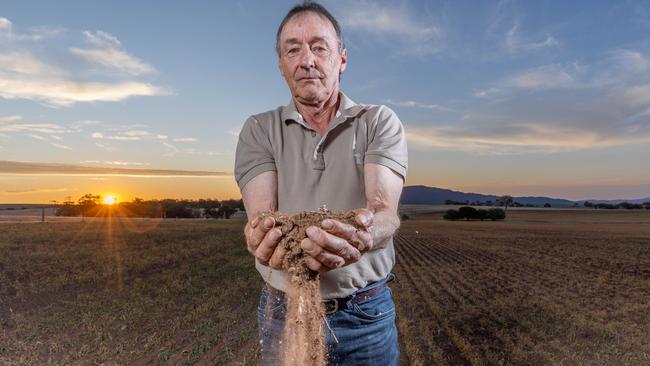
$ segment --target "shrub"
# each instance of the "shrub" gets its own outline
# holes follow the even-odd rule
[[[453,209],[449,209],[451,210],[447,210],[443,217],[443,219],[447,220],[451,220],[454,221],[460,219],[460,216],[458,211]]]
[[[478,212],[475,208],[468,206],[464,206],[459,208],[458,212],[459,212],[460,219],[464,219],[469,220],[474,219],[478,219]]]

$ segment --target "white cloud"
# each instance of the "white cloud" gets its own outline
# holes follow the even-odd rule
[[[190,137],[180,137],[172,139],[174,140],[172,141],[176,142],[194,142],[198,141],[198,139]]]
[[[509,86],[521,89],[545,89],[566,88],[575,86],[575,80],[568,69],[560,65],[554,64],[550,65],[547,65],[532,69],[526,70],[510,78],[506,83]]]
[[[79,102],[121,101],[134,96],[153,96],[168,94],[163,90],[156,86],[146,83],[132,81],[116,83],[84,82],[51,79],[33,80],[4,76],[0,73],[0,97],[7,99],[29,99],[41,102],[54,106],[69,106]]]
[[[168,151],[167,152],[162,155],[164,156],[173,156],[179,153],[180,151],[180,149],[173,145],[169,143],[165,142],[161,143],[166,147],[168,148]]]
[[[381,4],[369,1],[361,1],[359,2],[344,2],[340,9],[340,17],[342,26],[346,29],[370,33],[380,37],[397,37],[404,43],[405,51],[417,53],[436,53],[440,48],[443,36],[441,29],[429,21],[424,21],[417,19],[415,13],[403,5],[399,7]]]
[[[133,75],[139,75],[153,72],[156,70],[150,65],[145,63],[136,57],[129,54],[121,49],[121,44],[118,39],[106,32],[98,31],[94,34],[84,31],[86,41],[100,47],[95,49],[90,49],[70,48],[70,52],[90,62],[98,63],[106,67],[121,70]]]
[[[127,53],[122,48],[118,39],[106,32],[98,31],[94,33],[84,32],[85,41],[99,48],[92,49],[70,48],[71,52],[89,61],[101,64],[113,70],[117,69],[127,73],[106,72],[102,75],[102,81],[86,80],[77,77],[73,79],[70,75],[88,75],[87,70],[77,68],[73,70],[67,64],[53,65],[43,53],[54,47],[40,47],[34,51],[40,55],[38,57],[26,47],[16,47],[10,41],[0,54],[0,98],[9,99],[27,99],[56,107],[68,106],[82,102],[117,102],[136,96],[151,96],[168,95],[169,93],[161,88],[146,82],[132,79],[134,75],[139,75],[155,71],[152,66]],[[32,35],[24,36],[15,34],[12,29],[12,24],[7,18],[0,18],[0,43],[4,40],[38,40],[63,32],[60,28],[36,27]]]
[[[10,123],[8,124],[0,125],[0,132],[32,132],[48,134],[58,134],[71,132],[70,130],[60,125],[49,123],[21,124],[23,123]]]
[[[121,47],[121,42],[115,37],[109,33],[99,30],[93,34],[88,31],[83,31],[84,38],[87,42],[100,47],[105,48],[109,47],[114,48]]]
[[[650,62],[647,57],[640,52],[635,50],[621,49],[612,52],[614,60],[623,71],[635,73],[643,73],[647,71],[650,65]]]
[[[80,164],[101,164],[115,166],[147,166],[151,164],[149,163],[134,162],[124,161],[109,161],[89,160],[85,160],[80,162]]]
[[[66,145],[61,144],[52,142],[50,144],[54,147],[61,149],[68,150],[72,150],[72,148]]]
[[[392,105],[400,107],[413,108],[418,108],[429,109],[443,112],[447,112],[452,111],[452,109],[442,106],[438,104],[430,104],[422,103],[410,100],[402,101],[394,101],[390,99],[386,102]]]
[[[0,17],[0,29],[11,29],[12,25],[12,23],[9,19],[2,17]]]
[[[28,134],[26,135],[34,139],[42,141],[46,141],[47,139],[45,137],[38,135],[32,134]]]
[[[650,84],[631,86],[624,89],[623,94],[625,101],[634,106],[639,106],[650,105]]]
[[[555,37],[549,36],[543,41],[537,42],[532,42],[524,45],[523,47],[527,49],[536,49],[540,48],[549,47],[559,46],[561,44],[560,43]]]
[[[38,41],[47,38],[55,37],[65,32],[65,29],[58,27],[34,27],[31,34],[18,34],[13,32],[13,23],[8,19],[0,16],[0,42],[5,41],[11,42],[14,41]]]
[[[93,132],[91,135],[92,138],[95,139],[103,139],[104,137],[104,135],[102,133],[98,132]]]
[[[13,52],[9,53],[0,54],[0,72],[11,73],[35,76],[55,76],[63,74],[63,71],[55,67],[46,64],[30,54],[22,52]]]
[[[9,115],[7,116],[0,116],[0,122],[14,122],[22,119],[23,117],[20,115]]]
[[[596,130],[590,130],[558,124],[530,122],[501,126],[491,126],[493,131],[480,130],[469,126],[459,127],[455,126],[433,127],[412,127],[407,130],[407,137],[409,144],[422,149],[432,149],[455,150],[481,154],[515,154],[538,153],[554,153],[625,145],[635,143],[650,143],[650,134],[636,136],[624,133],[612,134]]]

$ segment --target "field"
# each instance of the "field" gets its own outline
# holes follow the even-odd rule
[[[440,219],[440,214],[422,214],[403,222],[397,241],[397,281],[392,285],[396,297],[403,365],[537,364],[650,365],[650,212],[566,210],[510,211],[505,222],[448,222]],[[130,220],[114,219],[62,223],[0,224],[0,364],[46,365],[51,364],[149,364],[250,365],[258,363],[259,348],[256,336],[255,308],[262,283],[243,244],[241,220]]]

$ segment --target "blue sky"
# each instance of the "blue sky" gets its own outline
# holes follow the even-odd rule
[[[550,196],[574,199],[650,197],[650,173],[646,167],[650,151],[650,3],[638,1],[390,1],[335,1],[323,2],[341,21],[349,57],[341,88],[356,102],[388,105],[397,112],[408,132],[410,168],[407,184],[421,184],[482,193]],[[0,160],[107,167],[214,171],[232,173],[237,132],[247,116],[288,103],[289,92],[278,70],[274,47],[276,27],[294,1],[110,1],[21,1],[3,5],[0,11]],[[44,179],[36,175],[0,174],[0,201],[43,201],[68,195],[77,197],[101,183],[102,192],[122,191],[122,196],[228,197],[238,193],[231,177],[162,177],[152,171],[152,177],[71,176],[66,167]]]

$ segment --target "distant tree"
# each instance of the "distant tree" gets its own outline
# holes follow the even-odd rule
[[[443,216],[443,219],[448,220],[450,220],[454,221],[460,219],[460,215],[458,210],[450,209],[451,210],[447,210]]]
[[[94,195],[89,193],[80,197],[77,202],[82,216],[87,216],[91,214],[97,207],[101,202],[102,197],[99,195]]]
[[[504,195],[496,198],[497,202],[500,206],[505,206],[505,211],[507,211],[508,206],[513,203],[513,197],[509,195]]]
[[[237,209],[229,205],[228,205],[223,204],[217,211],[217,217],[228,219],[236,212],[237,212]]]
[[[58,206],[55,212],[56,217],[57,216],[76,216],[80,214],[80,210],[79,209],[71,199],[71,197],[67,197],[67,198],[62,204]]]
[[[644,202],[643,205],[644,206],[646,210],[650,210],[650,202]]]
[[[583,204],[584,207],[589,208],[593,208],[594,206],[594,204],[589,201],[585,201]]]
[[[545,208],[549,208],[552,207],[551,204],[547,203],[545,203],[543,207]]]
[[[469,220],[478,218],[478,212],[475,208],[468,206],[463,206],[458,209],[460,219],[464,219],[469,221]]]
[[[482,221],[489,218],[489,215],[487,210],[483,209],[478,209],[476,214],[476,218],[480,219]]]
[[[410,218],[410,216],[406,214],[402,214],[401,216],[401,220],[403,221],[411,219]]]
[[[599,204],[595,204],[594,207],[600,209],[618,209],[619,207],[619,205],[610,204],[606,203],[597,203]]]
[[[639,204],[635,204],[627,202],[623,202],[619,204],[619,207],[630,210],[631,209],[643,209],[643,205]]]

